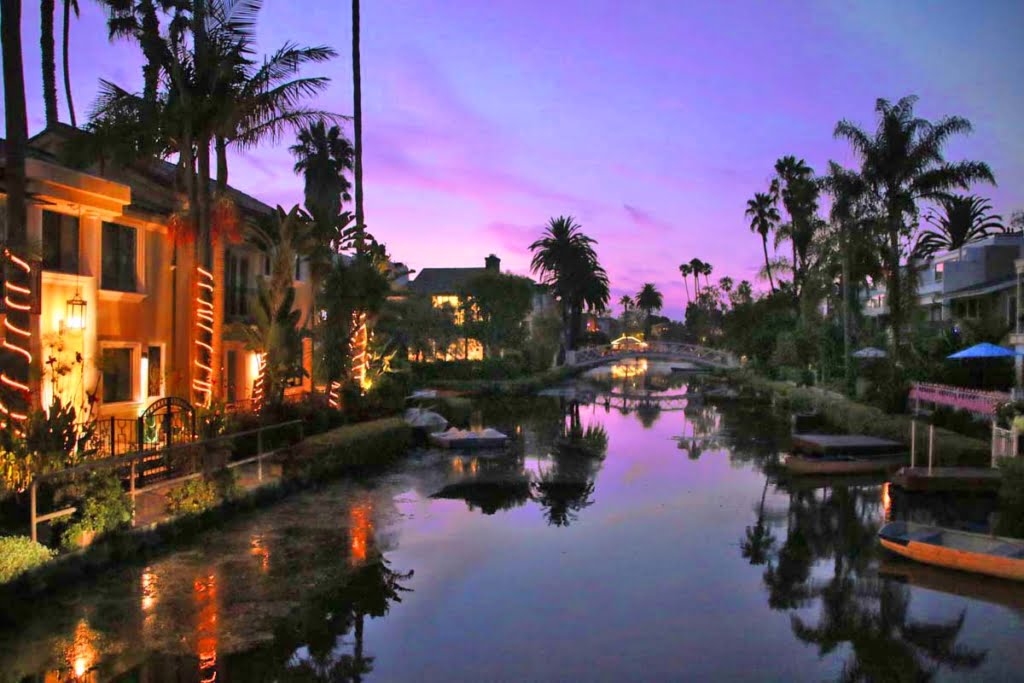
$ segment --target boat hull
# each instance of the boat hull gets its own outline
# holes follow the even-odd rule
[[[888,525],[879,532],[879,543],[889,551],[906,558],[929,565],[1017,581],[1024,581],[1024,557],[1001,556],[986,552],[968,550],[935,543],[918,541],[911,538],[888,535],[885,531],[892,525]],[[937,536],[953,535],[971,539],[979,543],[988,541],[989,537],[964,532],[936,529]],[[991,542],[993,546],[1004,543],[1024,548],[1024,542],[1016,542],[1011,539],[1001,539],[992,537]]]
[[[795,455],[786,456],[783,464],[790,473],[803,475],[822,474],[842,475],[847,474],[864,474],[894,470],[906,464],[907,457],[903,455],[899,456],[864,458],[836,459],[825,457],[818,458]]]

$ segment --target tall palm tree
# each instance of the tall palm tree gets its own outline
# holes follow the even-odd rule
[[[70,25],[71,12],[73,11],[75,16],[79,17],[79,6],[77,0],[63,0],[63,27],[62,50],[63,75],[64,85],[70,121],[72,127],[77,127],[77,123],[72,94],[71,85],[69,63]]]
[[[652,323],[651,316],[654,311],[660,311],[663,306],[663,296],[653,283],[645,283],[637,294],[635,298],[637,308],[645,313],[645,338],[650,338]]]
[[[353,126],[355,150],[354,159],[354,169],[355,215],[357,235],[365,229],[365,217],[363,203],[363,157],[362,134],[361,77],[360,35],[360,0],[352,0],[352,59],[353,81]],[[357,244],[361,249],[361,239]]]
[[[710,276],[713,271],[713,266],[707,262],[702,262],[701,274],[703,274],[705,278],[705,287],[710,290]]]
[[[689,304],[690,300],[690,296],[688,284],[688,278],[692,273],[692,269],[691,265],[687,263],[682,263],[678,268],[684,282],[684,285],[687,297],[687,303]]]
[[[143,67],[143,99],[147,105],[156,106],[160,77],[167,67],[165,38],[161,34],[159,12],[177,11],[178,30],[185,28],[185,13],[188,9],[188,3],[181,0],[100,0],[107,10],[108,39],[113,40],[117,38],[126,38],[137,41],[145,59]]]
[[[2,45],[6,137],[5,143],[6,227],[4,259],[9,283],[22,288],[30,287],[33,278],[18,265],[18,253],[24,254],[27,239],[26,224],[26,183],[25,160],[28,136],[21,38],[21,0],[1,0],[0,5],[0,39]],[[8,335],[9,344],[5,343],[3,369],[0,373],[4,389],[0,407],[17,424],[25,421],[30,404],[30,395],[27,389],[31,362],[27,350],[22,354],[9,347],[17,344],[15,335]],[[30,317],[27,306],[23,311],[20,307],[8,307],[6,322],[9,329],[13,326],[23,330],[29,330]],[[20,296],[12,295],[21,305]]]
[[[934,123],[914,116],[916,97],[907,96],[894,103],[881,98],[876,101],[877,128],[872,134],[844,119],[835,126],[834,137],[848,141],[861,162],[860,174],[880,205],[883,213],[883,233],[886,239],[884,254],[890,330],[896,361],[902,356],[903,327],[907,319],[906,303],[911,300],[904,284],[912,286],[912,280],[906,280],[900,268],[905,249],[904,242],[918,213],[917,202],[923,199],[934,199],[955,189],[967,189],[975,181],[996,182],[988,164],[975,161],[946,162],[943,149],[952,136],[970,133],[973,127],[966,118],[955,116],[945,117]]]
[[[807,251],[814,236],[815,226],[814,215],[817,209],[818,185],[815,181],[813,171],[804,160],[790,155],[777,160],[775,166],[776,177],[772,181],[770,193],[777,201],[781,201],[790,219],[787,223],[780,226],[777,232],[777,239],[789,239],[792,250],[793,283],[794,295],[799,298],[805,276]]]
[[[539,275],[543,284],[549,285],[555,298],[560,302],[563,324],[563,340],[562,353],[574,349],[584,308],[595,310],[606,306],[610,296],[607,273],[599,263],[594,247],[597,241],[582,232],[581,227],[570,215],[550,219],[543,236],[529,246],[532,253],[531,270]]]
[[[623,309],[623,313],[630,311],[633,307],[634,303],[632,298],[628,295],[624,295],[620,298],[619,302]]]
[[[703,275],[704,262],[698,258],[692,258],[689,263],[690,273],[694,276],[695,280],[694,298],[698,300],[701,287],[700,286],[699,278],[702,273]]]
[[[964,246],[982,239],[993,233],[1005,232],[1006,228],[1002,221],[1002,216],[991,213],[992,207],[987,199],[974,195],[954,194],[937,198],[943,213],[931,212],[924,217],[933,227],[920,234],[914,248],[914,257],[927,258],[940,251],[958,251],[961,259]]]
[[[771,194],[757,192],[752,199],[748,200],[745,216],[750,219],[750,230],[760,235],[762,239],[765,264],[771,291],[776,291],[772,276],[770,262],[767,248],[768,237],[779,223],[780,217]]]
[[[352,144],[335,124],[328,129],[325,120],[321,119],[299,129],[296,143],[289,148],[295,159],[294,172],[304,177],[304,206],[318,225],[325,228],[335,222],[341,211],[342,202],[351,201],[351,185],[345,173],[353,171],[354,151]]]
[[[58,121],[54,25],[55,0],[41,0],[40,5],[40,31],[41,61],[45,118],[47,127],[55,126]]]

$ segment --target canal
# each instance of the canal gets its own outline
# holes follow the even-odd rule
[[[788,424],[763,402],[731,397],[703,377],[640,361],[602,369],[545,397],[478,403],[484,422],[516,435],[512,452],[470,455],[420,449],[394,470],[359,481],[336,482],[236,520],[147,566],[115,568],[8,618],[14,625],[0,632],[0,681],[655,680],[823,680],[1018,679],[1024,669],[1024,586],[931,569],[885,556],[874,535],[886,515],[984,525],[992,501],[905,500],[891,493],[884,479],[786,481],[776,467],[787,446]],[[587,452],[567,447],[563,437],[567,424],[586,434]]]

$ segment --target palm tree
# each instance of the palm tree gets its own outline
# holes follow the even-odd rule
[[[730,277],[726,276],[719,279],[719,288],[727,295],[729,295],[733,289],[734,285],[734,280]]]
[[[754,198],[747,201],[747,208],[744,215],[751,220],[750,225],[751,231],[759,234],[762,239],[765,264],[771,291],[775,292],[775,287],[771,272],[771,268],[767,249],[768,237],[776,227],[780,220],[779,214],[771,194],[765,193],[755,193]]]
[[[697,258],[690,259],[689,265],[690,273],[695,277],[695,284],[694,297],[695,299],[699,298],[700,289],[699,276],[703,274],[704,262]]]
[[[77,127],[77,123],[72,94],[69,65],[70,18],[72,10],[77,18],[79,15],[79,6],[77,0],[63,0],[63,30],[62,51],[63,73],[64,85],[70,121],[72,127]]]
[[[778,159],[775,165],[776,176],[772,181],[770,193],[776,200],[781,200],[791,220],[778,228],[777,239],[789,239],[792,249],[793,282],[794,294],[799,300],[806,269],[807,251],[812,241],[816,227],[813,214],[817,211],[818,185],[814,180],[813,171],[803,160],[790,155]]]
[[[330,228],[337,229],[336,223],[343,202],[352,200],[349,191],[351,186],[345,172],[353,171],[354,152],[352,144],[335,124],[327,129],[325,120],[321,119],[299,129],[296,144],[289,148],[295,158],[294,173],[304,175],[304,206],[325,236],[330,235]]]
[[[40,25],[40,43],[42,56],[41,61],[46,127],[56,126],[58,119],[54,26],[55,0],[41,0],[40,5],[41,20]]]
[[[992,214],[990,201],[979,196],[955,194],[939,197],[938,202],[942,209],[942,213],[931,212],[924,218],[934,227],[920,234],[914,248],[914,257],[927,258],[940,251],[958,251],[961,259],[964,246],[982,239],[993,233],[1005,232],[1006,228],[1000,215]]]
[[[687,302],[689,305],[690,297],[688,283],[688,279],[692,272],[692,267],[687,263],[683,263],[685,264],[680,264],[678,268],[681,276],[682,276],[687,297]]]
[[[0,5],[0,39],[2,45],[6,137],[5,145],[6,225],[4,264],[10,283],[22,288],[31,287],[33,278],[18,265],[18,253],[24,254],[27,239],[26,224],[26,185],[25,158],[28,136],[21,38],[21,0],[1,0]],[[14,422],[23,422],[30,406],[30,395],[27,390],[30,368],[27,349],[24,355],[9,350],[4,353],[4,370],[0,375],[5,389],[2,398],[3,411],[10,414]],[[8,307],[6,318],[7,328],[30,329],[30,316],[27,309]],[[14,335],[8,335],[8,340],[13,342]]]
[[[633,299],[628,295],[624,295],[620,298],[619,302],[623,309],[623,313],[630,311],[634,304]]]
[[[972,161],[947,162],[942,151],[951,136],[969,133],[972,129],[969,120],[956,116],[945,117],[934,123],[914,116],[916,97],[907,96],[894,103],[878,98],[875,108],[878,123],[874,134],[869,133],[847,120],[840,121],[835,128],[834,136],[848,141],[861,161],[860,175],[881,206],[883,214],[883,233],[886,239],[883,262],[885,266],[890,329],[896,361],[902,356],[902,335],[907,316],[905,302],[909,301],[900,267],[904,251],[903,243],[917,215],[917,202],[923,199],[934,199],[957,188],[966,189],[975,181],[995,182],[992,172],[987,163]]]
[[[637,308],[645,313],[645,339],[650,337],[652,323],[651,316],[654,311],[660,311],[663,306],[663,296],[653,283],[645,283],[637,294],[635,298]]]
[[[710,289],[710,282],[709,278],[713,271],[713,267],[710,263],[704,262],[702,265],[701,274],[703,274],[705,278],[705,284],[706,288]]]
[[[354,165],[355,217],[357,234],[365,229],[365,217],[363,205],[363,169],[362,124],[361,87],[360,32],[360,0],[352,0],[352,59],[353,81],[353,127],[355,148]],[[361,248],[361,239],[357,243],[357,248]]]
[[[563,352],[575,349],[583,309],[595,310],[606,306],[610,296],[607,273],[600,264],[593,246],[597,241],[582,232],[581,227],[570,215],[550,219],[543,236],[529,246],[532,253],[531,270],[539,275],[543,284],[549,285],[555,298],[560,302],[563,322]]]
[[[160,77],[167,67],[166,51],[167,46],[160,30],[159,11],[167,12],[173,9],[179,12],[177,16],[179,30],[185,27],[182,13],[187,9],[187,4],[179,0],[99,0],[107,8],[108,18],[108,37],[111,41],[117,38],[127,38],[137,41],[145,59],[143,67],[143,101],[150,106],[156,106]]]

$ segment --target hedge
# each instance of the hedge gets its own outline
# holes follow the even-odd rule
[[[534,394],[541,390],[569,379],[589,368],[567,367],[560,367],[514,379],[504,380],[448,380],[431,382],[430,386],[434,388],[447,389],[469,394],[483,396],[493,395],[524,396]]]
[[[743,371],[733,375],[742,383],[756,390],[773,394],[783,407],[801,411],[811,409],[818,411],[830,426],[849,433],[864,434],[898,441],[908,444],[910,440],[911,420],[910,416],[889,414],[879,409],[853,401],[838,393],[811,387],[799,387],[787,382],[772,381],[749,371]],[[935,431],[935,449],[937,464],[944,466],[989,466],[991,456],[990,444],[936,426]],[[919,452],[927,453],[927,424],[920,420],[917,433]]]
[[[47,562],[55,556],[56,552],[24,536],[0,537],[0,583],[9,581],[34,568]]]
[[[412,430],[402,418],[388,418],[369,422],[346,426],[311,437],[300,443],[288,453],[283,462],[286,477],[298,477],[304,479],[322,479],[350,469],[382,466],[392,463],[407,451],[412,441]]]

